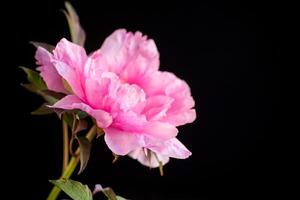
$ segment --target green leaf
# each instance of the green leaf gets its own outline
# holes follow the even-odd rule
[[[112,189],[113,188],[107,187],[105,188],[104,188],[102,192],[103,192],[108,199],[109,200],[118,200],[117,197],[117,196]]]
[[[52,53],[52,52],[55,48],[55,46],[45,43],[33,41],[30,41],[30,43],[36,47],[36,48],[41,47],[45,49],[49,52]]]
[[[20,68],[27,74],[27,78],[30,83],[34,84],[37,88],[37,89],[42,90],[48,89],[47,88],[47,87],[45,83],[41,77],[38,72],[35,71],[28,68],[24,67],[21,66]]]
[[[63,95],[47,90],[42,90],[38,89],[36,85],[32,83],[29,83],[25,84],[21,83],[21,86],[28,90],[29,91],[37,94],[41,96],[51,105],[52,105],[57,102],[57,101],[63,97]]]
[[[55,110],[61,119],[61,117],[64,113],[65,114],[67,118],[66,117],[66,121],[70,127],[71,128],[73,127],[73,123],[74,119],[79,120],[81,120],[89,116],[88,115],[86,112],[76,109],[72,110],[56,109]]]
[[[29,91],[37,94],[41,96],[48,102],[52,105],[53,104],[57,101],[58,101],[58,99],[52,96],[47,94],[45,91],[40,90],[36,87],[37,86],[31,83],[25,84],[21,83],[22,88],[23,87]]]
[[[39,91],[39,96],[40,94],[43,98],[44,97],[45,100],[51,104],[51,105],[55,103],[59,100],[63,98],[65,95],[63,94],[48,90],[41,90],[43,91]]]
[[[36,90],[35,93],[41,96],[51,105],[52,105],[57,102],[60,98],[59,98],[55,95],[53,94],[56,93],[48,90]]]
[[[120,196],[116,195],[112,189],[113,188],[107,187],[102,190],[102,191],[108,199],[109,200],[126,200],[126,199]]]
[[[75,131],[74,129],[75,133],[77,133],[86,129],[87,129],[88,125],[86,121],[87,120],[84,120],[80,119],[82,120],[77,120],[77,125]]]
[[[68,179],[62,179],[58,180],[51,180],[49,181],[58,187],[74,200],[92,200],[92,194],[90,190],[87,185],[84,185],[77,181],[72,180]]]
[[[87,127],[88,126],[86,121],[82,119],[80,120],[77,119],[75,115],[73,118],[73,126],[71,127],[72,129],[73,134],[75,134],[81,131],[86,129]]]
[[[108,199],[109,200],[126,200],[126,199],[120,196],[116,195],[112,189],[113,188],[108,187],[104,188],[99,184],[97,184],[96,183],[95,188],[93,192],[93,194],[95,194],[99,192],[103,192],[104,194]]]
[[[72,130],[72,131],[74,134],[86,129],[87,127],[87,121],[83,119],[88,115],[85,112],[77,110],[73,110],[69,111],[70,110],[55,109],[55,112],[59,115],[60,119],[62,115],[63,117],[61,118],[66,121],[68,125]]]
[[[90,141],[85,137],[76,137],[77,140],[79,144],[80,152],[80,169],[78,173],[79,174],[81,174],[84,170],[86,167],[89,160],[90,155],[91,145]]]
[[[86,112],[79,110],[75,110],[76,119],[78,119],[78,120],[86,118],[88,115]]]
[[[86,37],[85,31],[83,29],[80,24],[79,18],[75,10],[69,2],[65,2],[66,11],[63,11],[67,19],[69,25],[71,36],[72,41],[77,44],[81,46],[85,46],[84,45]]]
[[[30,83],[25,83],[27,84],[21,83],[20,85],[26,89],[31,92],[36,93],[37,89],[38,90],[34,84]]]
[[[48,107],[46,103],[42,104],[41,106],[35,110],[30,113],[33,115],[45,115],[54,113],[54,110],[53,109]]]
[[[117,200],[126,200],[126,199],[122,197],[117,195],[117,197],[116,195]]]

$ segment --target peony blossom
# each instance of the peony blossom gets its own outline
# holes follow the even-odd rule
[[[103,129],[105,133],[104,138],[107,145],[111,151],[118,155],[128,155],[145,165],[158,167],[158,160],[164,164],[169,161],[169,157],[181,159],[187,158],[192,153],[176,138],[178,131],[176,127],[194,121],[196,117],[194,102],[188,84],[171,73],[159,71],[159,54],[153,39],[148,39],[139,32],[133,33],[120,29],[111,34],[104,42],[100,49],[88,56],[84,49],[80,46],[63,39],[59,42],[51,53],[41,47],[37,48],[36,59],[42,77],[50,90],[67,94],[51,107],[68,110],[79,109],[86,112],[95,119],[97,126]],[[149,153],[155,154],[149,158]]]

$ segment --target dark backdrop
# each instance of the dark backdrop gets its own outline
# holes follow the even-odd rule
[[[126,157],[122,158],[115,164],[111,165],[112,158],[102,139],[93,143],[91,159],[84,174],[73,178],[89,185],[97,183],[113,187],[118,194],[134,200],[143,199],[221,199],[229,198],[246,199],[260,199],[278,195],[281,191],[276,188],[278,176],[276,167],[279,162],[277,146],[274,142],[279,122],[278,118],[280,86],[279,82],[280,36],[280,8],[274,4],[237,1],[204,1],[193,3],[186,1],[161,2],[105,1],[71,1],[81,17],[81,23],[87,33],[86,47],[89,52],[99,48],[105,37],[118,28],[125,28],[131,31],[139,30],[155,40],[161,55],[161,69],[171,71],[189,83],[196,102],[197,120],[192,124],[180,127],[179,139],[194,153],[188,160],[173,160],[165,166],[165,176],[160,177],[158,170],[151,170]],[[64,15],[60,11],[63,7],[63,1],[43,1],[31,2],[27,0],[2,4],[3,17],[2,30],[2,67],[2,114],[6,117],[2,125],[3,166],[8,167],[2,174],[10,176],[7,188],[22,199],[45,199],[51,187],[47,180],[58,178],[61,168],[62,143],[61,125],[56,116],[31,116],[30,112],[42,103],[41,99],[20,87],[19,82],[25,82],[25,76],[17,66],[22,65],[34,68],[34,48],[27,42],[31,40],[55,44],[63,37],[69,38],[68,28]]]

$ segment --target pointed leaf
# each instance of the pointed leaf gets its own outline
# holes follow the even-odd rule
[[[29,91],[37,94],[41,96],[48,102],[52,105],[53,104],[59,100],[59,99],[56,98],[50,95],[49,95],[43,91],[38,89],[35,84],[29,83],[25,84],[21,83],[22,88],[23,87]]]
[[[77,181],[75,181],[68,179],[62,179],[58,180],[51,180],[49,181],[58,187],[74,200],[92,200],[92,194],[90,190],[87,185],[84,185]]]
[[[86,137],[76,137],[77,140],[79,144],[80,152],[80,169],[78,173],[79,174],[81,174],[86,167],[89,160],[91,147],[91,143],[89,141]]]
[[[64,96],[65,98],[65,95],[61,93],[56,92],[49,90],[42,90],[43,94],[49,96],[51,96],[54,100],[55,98],[55,102],[63,98]]]
[[[72,131],[74,135],[75,134],[81,131],[86,129],[87,127],[87,122],[83,119],[78,119],[75,113],[74,112],[70,113],[72,114],[72,119],[73,123],[71,129],[72,127]]]
[[[54,113],[54,110],[48,107],[46,103],[43,104],[38,108],[30,113],[33,115],[45,115]]]
[[[36,91],[37,94],[41,96],[51,105],[52,105],[62,98],[63,96],[64,95],[48,90],[40,90]]]
[[[47,87],[45,83],[41,77],[38,72],[35,71],[28,68],[24,67],[21,66],[20,68],[27,74],[27,78],[29,82],[34,84],[37,88],[37,89],[42,90],[47,89]]]
[[[86,120],[83,119],[87,116],[89,116],[84,112],[76,110],[71,110],[55,109],[55,111],[58,115],[60,119],[63,114],[63,120],[65,120],[70,128],[72,129],[72,131],[74,134],[86,129],[88,124]]]
[[[59,99],[57,97],[50,95],[52,94],[47,91],[49,90],[38,90],[36,91],[35,92],[35,93],[41,96],[51,105],[52,105],[58,101]]]
[[[75,151],[72,149],[74,149],[73,144],[74,146],[74,140],[76,140],[76,139],[73,135],[70,140],[69,147],[69,151],[72,156],[79,156],[75,153],[77,152],[73,152]]]
[[[25,83],[27,84],[21,83],[20,85],[26,89],[31,92],[36,93],[38,89],[37,88],[34,84],[30,83]]]
[[[88,124],[87,123],[85,120],[76,120],[78,121],[75,131],[75,133],[77,133],[86,129],[87,129]]]
[[[41,47],[45,49],[49,52],[52,53],[52,52],[55,48],[55,46],[45,43],[33,41],[30,41],[30,43],[36,47],[36,48]]]
[[[72,41],[77,44],[81,46],[84,46],[85,41],[86,37],[85,32],[81,26],[80,23],[79,18],[75,10],[69,2],[65,2],[66,11],[64,11],[64,13],[67,19],[69,25],[71,36]]]
[[[78,119],[78,120],[86,118],[88,115],[86,112],[79,110],[75,110],[76,119]]]
[[[103,189],[103,192],[108,199],[109,200],[118,200],[116,195],[112,189],[113,188],[107,187]]]

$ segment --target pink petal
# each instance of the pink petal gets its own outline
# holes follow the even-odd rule
[[[129,153],[129,156],[137,160],[142,164],[149,167],[154,168],[159,167],[159,163],[155,156],[154,157],[153,152],[151,156],[150,157],[150,161],[149,159],[145,153],[146,152],[142,149],[144,148],[139,148]],[[157,154],[158,159],[162,162],[163,166],[164,165],[169,162],[169,157],[165,156],[164,156]]]
[[[104,56],[108,66],[112,67],[111,68],[110,70],[118,74],[119,73],[126,62],[126,52],[124,52],[124,43],[126,39],[126,30],[124,29],[119,29],[114,32],[109,36],[106,38],[103,44],[97,53],[98,54],[100,54]]]
[[[173,74],[169,72],[162,72],[158,71],[149,76],[145,79],[141,85],[148,97],[149,96],[155,96],[157,95],[166,96],[173,99],[173,103],[167,107],[169,107],[164,117],[159,120],[170,123],[176,126],[182,125],[193,122],[195,120],[196,116],[195,110],[193,108],[195,104],[194,100],[191,94],[190,88],[186,82],[180,79]]]
[[[37,59],[37,64],[41,66],[36,69],[39,70],[41,72],[40,74],[43,79],[45,82],[49,90],[53,90],[52,91],[65,93],[66,92],[63,84],[61,76],[60,76],[55,68],[51,62],[52,55],[45,49],[41,47],[38,47],[35,55],[36,61]]]
[[[82,86],[84,78],[84,68],[87,58],[87,56],[85,50],[80,46],[70,42],[67,40],[63,38],[57,45],[53,52],[53,57],[52,61],[55,67],[58,72],[68,83],[72,89],[73,92],[81,98],[84,98],[84,92]]]
[[[112,126],[118,129],[123,130],[127,132],[133,132],[138,133],[144,135],[148,135],[157,139],[158,140],[167,140],[176,136],[178,132],[177,128],[169,123],[165,123],[157,121],[147,121],[144,115],[137,115],[136,113],[130,112],[121,112],[123,113],[118,113],[116,117],[114,119]]]
[[[85,92],[87,101],[92,107],[97,108],[101,108],[111,112],[126,112],[130,110],[136,106],[136,105],[145,100],[145,94],[142,89],[135,85],[131,85],[121,82],[118,77],[114,73],[108,72],[104,72],[98,76],[100,77],[95,78],[86,78],[85,83]]]
[[[74,43],[68,41],[68,40],[64,38],[60,40],[60,41],[56,46],[56,47],[53,52],[53,56],[55,60],[63,62],[74,70],[74,71],[78,71],[83,72],[84,66],[86,62],[87,58],[86,52],[85,52],[84,48]]]
[[[85,91],[87,102],[94,108],[101,108],[101,103],[103,99],[103,98],[106,94],[106,93],[105,89],[107,88],[107,84],[104,85],[104,84],[100,86],[98,82],[99,81],[93,80],[95,79],[88,78],[85,82]],[[104,93],[103,91],[104,89]]]
[[[146,102],[144,107],[142,113],[146,115],[148,120],[159,120],[164,117],[165,117],[167,112],[170,108],[174,99],[170,97],[162,95],[158,95],[154,96],[151,96],[146,99]]]
[[[135,149],[135,150],[129,153],[129,156],[135,159],[136,159],[142,164],[146,166],[154,167],[158,167],[159,165],[157,159],[153,153],[155,153],[158,158],[162,163],[163,165],[167,163],[168,162],[170,157],[180,159],[184,159],[188,158],[191,154],[191,153],[178,139],[174,138],[171,139],[164,142],[157,142],[155,138],[147,137],[145,137],[144,140],[145,143],[142,148]],[[148,156],[145,154],[149,153],[144,149],[149,149],[152,154],[150,157],[150,163]]]
[[[113,152],[118,155],[126,155],[131,151],[137,148],[141,147],[141,137],[139,134],[131,133],[112,128],[106,128],[105,130],[104,128],[105,134],[104,138],[106,143],[112,152]]]
[[[167,140],[177,136],[178,130],[175,126],[168,123],[158,122],[158,121],[156,122],[149,122],[144,128],[144,132],[158,139],[163,140]]]
[[[120,84],[115,94],[115,98],[116,102],[120,105],[120,109],[125,112],[130,110],[134,108],[135,106],[141,102],[145,101],[145,94],[143,90],[137,86],[135,85],[124,84]]]
[[[142,133],[143,130],[145,125],[146,125],[147,121],[144,115],[137,115],[137,114],[131,111],[128,112],[118,112],[114,118],[114,123],[111,125],[117,129],[123,130],[129,132],[135,132]]]
[[[108,66],[104,59],[102,59],[102,55],[94,53],[94,54],[87,59],[84,69],[84,73],[85,77],[89,77],[95,79],[96,79],[102,76],[102,74],[109,71],[107,68]]]
[[[192,153],[177,139],[175,138],[173,138],[169,140],[156,146],[148,147],[149,149],[155,152],[159,155],[164,156],[171,157],[179,159],[185,159],[189,157]]]
[[[124,29],[119,29],[112,33],[104,42],[101,48],[96,52],[92,56],[95,60],[100,59],[99,63],[103,63],[105,62],[108,67],[107,70],[114,72],[120,76],[122,80],[131,83],[137,83],[146,75],[158,69],[159,65],[159,54],[156,46],[153,40],[149,39],[149,40],[139,32],[134,33],[128,32]]]
[[[68,95],[57,102],[52,106],[50,107],[64,109],[69,110],[78,109],[84,111],[90,115],[96,120],[97,124],[97,126],[101,128],[105,128],[109,126],[112,122],[112,118],[110,114],[102,110],[98,109],[94,109],[92,108],[88,105],[82,102],[77,96],[73,95]]]
[[[185,111],[181,111],[172,113],[168,113],[164,119],[161,121],[169,122],[167,123],[173,124],[177,126],[179,126],[183,125],[187,123],[191,123],[195,121],[196,117],[196,113],[195,109],[189,109]]]
[[[138,47],[134,47],[136,48],[133,53],[135,54],[129,61],[123,71],[121,77],[129,83],[132,83],[139,84],[144,77],[149,75],[150,74],[154,71],[158,70],[159,64],[159,55],[155,44],[153,40],[147,40],[143,39],[137,43]],[[136,39],[139,35],[139,33],[136,33],[135,35]]]
[[[81,74],[76,71],[76,69],[74,69],[65,63],[60,61],[53,61],[55,67],[57,71],[62,78],[66,80],[69,85],[74,93],[75,94],[79,97],[83,99],[85,97],[85,93],[82,87],[82,83],[83,77],[82,79]]]

